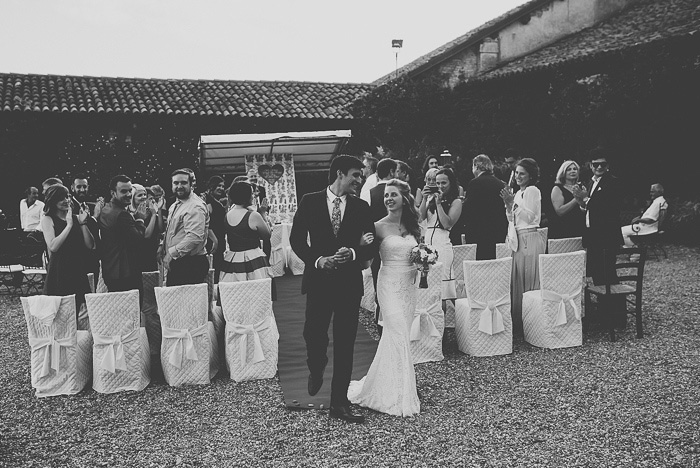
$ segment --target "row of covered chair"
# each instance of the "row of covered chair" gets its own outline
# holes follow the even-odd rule
[[[217,373],[223,360],[235,381],[274,377],[277,370],[279,332],[272,312],[270,279],[233,283],[219,283],[221,306],[213,306],[211,288],[207,283],[168,287],[158,286],[153,273],[145,273],[144,308],[139,307],[139,290],[86,294],[86,301],[90,330],[77,330],[74,297],[34,296],[21,298],[28,329],[31,352],[31,381],[38,397],[79,393],[92,378],[93,389],[101,393],[144,389],[150,382],[151,354],[159,354],[165,380],[171,385],[208,384]]]

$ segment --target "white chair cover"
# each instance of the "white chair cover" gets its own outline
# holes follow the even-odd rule
[[[283,242],[283,234],[284,230],[281,224],[272,225],[271,239],[270,240],[271,244],[270,265],[272,269],[273,277],[283,276],[285,272],[286,258],[285,246]]]
[[[410,340],[411,353],[414,364],[443,360],[442,343],[444,328],[444,315],[441,302],[442,276],[443,267],[442,263],[438,262],[430,268],[428,275],[428,289],[419,289],[417,284],[416,311],[411,325]]]
[[[143,291],[143,298],[142,313],[144,321],[142,323],[146,329],[149,342],[151,355],[159,355],[162,340],[161,323],[157,305],[155,293],[154,289],[160,285],[159,281],[159,271],[147,272],[142,273]]]
[[[567,253],[576,251],[583,250],[583,245],[581,237],[573,237],[575,238],[552,239],[548,240],[548,253],[551,254]]]
[[[139,290],[132,290],[124,292],[86,294],[86,301],[93,339],[93,389],[101,393],[112,393],[130,390],[141,391],[150,383],[150,351],[146,330],[140,326]]]
[[[542,238],[545,246],[549,245],[548,244],[548,227],[543,227],[545,228],[539,228],[537,229],[538,235],[539,233]]]
[[[457,298],[461,298],[466,297],[464,282],[464,277],[462,265],[464,261],[468,260],[472,261],[476,259],[477,244],[466,244],[460,245],[453,246],[454,257],[453,266],[456,282],[456,286]],[[454,327],[454,315],[450,319],[446,317],[447,326]]]
[[[510,257],[512,257],[512,251],[508,245],[504,243],[497,243],[496,246],[496,259],[500,259]]]
[[[76,329],[75,295],[59,297],[60,302],[57,312],[49,326],[44,323],[31,312],[28,297],[21,297],[24,314],[27,325],[30,348],[31,380],[32,387],[35,388],[37,397],[75,394],[83,390],[89,381],[92,367],[92,338],[89,332]]]
[[[208,384],[218,371],[218,347],[213,323],[208,321],[208,286],[205,282],[198,284],[155,288],[155,294],[161,321],[162,338],[161,351],[161,361],[164,377],[170,386],[179,386],[185,384]]]
[[[273,378],[277,371],[279,334],[272,308],[271,293],[271,278],[219,284],[222,307],[226,322],[226,361],[232,379],[237,382],[259,379]]]
[[[365,309],[372,312],[376,312],[376,301],[375,303],[376,293],[374,287],[372,273],[370,267],[362,271],[363,276],[364,294],[361,300],[360,306]]]
[[[98,281],[94,291],[97,293],[107,293],[108,289],[104,281],[103,273],[101,263],[100,264],[99,276]]]
[[[303,275],[305,266],[304,262],[300,259],[292,249],[291,246],[286,247],[287,252],[287,256],[288,266],[291,271],[293,275]]]
[[[464,353],[474,356],[491,356],[508,354],[512,353],[512,322],[510,310],[510,288],[512,261],[509,257],[495,260],[467,261],[463,264],[467,298],[456,299],[456,333],[458,349]]]
[[[581,321],[583,276],[585,267],[585,254],[583,250],[569,253],[540,255],[539,261],[541,290],[528,291],[523,296],[523,320],[525,340],[532,345],[549,349],[578,346],[582,345],[582,325]]]

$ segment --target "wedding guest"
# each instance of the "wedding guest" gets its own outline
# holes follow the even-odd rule
[[[517,235],[517,249],[513,254],[513,261],[511,289],[511,313],[513,321],[513,329],[515,333],[522,334],[523,330],[522,315],[522,297],[524,292],[539,289],[539,276],[538,265],[539,255],[545,253],[546,246],[544,240],[537,231],[541,218],[541,193],[535,185],[539,178],[539,168],[535,160],[530,158],[524,158],[517,162],[514,173],[514,179],[520,189],[514,196],[510,187],[506,187],[501,190],[501,196],[505,203],[507,220],[514,224]]]
[[[422,170],[423,174],[426,174],[429,169],[439,169],[440,167],[439,160],[437,156],[430,154],[432,155],[428,155],[424,162]]]
[[[131,179],[124,175],[117,175],[110,180],[111,199],[100,212],[97,220],[100,230],[101,237],[100,244],[100,254],[103,278],[109,292],[127,291],[134,289],[143,290],[140,254],[146,228],[142,219],[136,220],[129,210],[132,203],[133,193]],[[155,218],[152,216],[148,227],[152,233],[155,225]]]
[[[130,211],[137,222],[141,219],[145,227],[144,235],[142,240],[136,242],[137,259],[138,269],[142,272],[152,272],[158,270],[157,257],[157,253],[160,241],[160,234],[164,231],[165,221],[164,222],[165,215],[162,206],[164,202],[162,199],[157,203],[153,196],[149,197],[149,189],[139,184],[133,183],[132,188],[133,192]]]
[[[84,174],[79,174],[74,177],[71,187],[72,201],[72,209],[75,214],[81,210],[88,212],[87,225],[96,243],[99,244],[99,229],[96,218],[92,216],[96,207],[96,203],[90,201],[88,178]],[[96,249],[89,252],[83,259],[85,273],[93,273],[95,280],[99,278],[100,265],[97,251]]]
[[[396,160],[397,166],[395,175],[396,179],[408,183],[410,188],[410,184],[412,176],[412,170],[410,166],[405,162],[400,160]]]
[[[602,149],[595,149],[591,157],[591,165],[593,172],[593,177],[587,188],[574,187],[574,195],[585,213],[586,228],[583,237],[583,243],[587,253],[586,265],[587,275],[591,277],[595,285],[614,284],[619,283],[615,266],[617,250],[624,243],[620,226],[620,212],[622,201],[622,193],[618,179],[609,172],[608,153]],[[624,327],[626,323],[625,300],[624,296],[610,297],[603,303],[599,305],[598,309],[601,313],[600,319],[608,324]]]
[[[662,185],[657,183],[652,185],[650,191],[650,195],[652,203],[642,215],[636,217],[632,220],[631,225],[621,227],[624,243],[628,246],[635,245],[629,236],[636,235],[646,235],[658,232],[660,222],[662,214],[669,207],[663,195],[665,190]]]
[[[475,157],[472,162],[472,171],[475,177],[467,185],[465,199],[461,216],[458,223],[452,230],[464,235],[467,244],[477,244],[476,260],[496,259],[496,244],[505,241],[508,223],[500,194],[505,184],[493,175],[493,163],[487,155],[482,154]]]
[[[271,237],[271,231],[267,221],[265,212],[261,213],[250,208],[254,194],[253,188],[249,183],[239,182],[231,185],[228,191],[229,203],[231,207],[225,218],[225,229],[228,242],[228,248],[224,254],[221,270],[220,282],[234,282],[274,277],[269,262],[261,247],[261,241]]]
[[[203,200],[192,191],[193,174],[189,169],[177,169],[172,174],[172,189],[176,197],[176,202],[170,207],[164,241],[159,252],[164,268],[168,270],[167,277],[167,286],[190,284],[205,283],[209,268],[205,247],[208,230],[208,213],[206,205]]]
[[[59,184],[63,185],[61,179],[55,177],[51,177],[42,182],[42,194],[45,198],[47,190],[50,186]]]
[[[41,214],[44,207],[44,203],[38,199],[39,195],[39,190],[35,187],[28,187],[25,192],[26,198],[20,201],[20,219],[22,231],[31,232],[40,230],[40,226]]]
[[[371,155],[366,155],[363,160],[363,168],[362,173],[365,180],[360,193],[360,198],[366,201],[368,204],[371,203],[370,196],[370,190],[376,186],[378,182],[378,177],[376,173],[379,160]]]
[[[550,221],[548,237],[554,239],[577,237],[581,237],[585,228],[585,213],[580,210],[578,203],[574,196],[574,188],[579,182],[580,167],[575,161],[567,160],[560,167],[556,175],[555,184],[551,192],[551,200],[555,214]]]
[[[450,238],[450,230],[459,219],[462,211],[462,203],[460,199],[456,177],[451,169],[442,169],[437,172],[436,178],[437,192],[432,191],[428,185],[424,187],[422,200],[419,209],[420,220],[427,220],[427,229],[425,237],[425,242],[434,246],[438,253],[438,262],[443,263],[443,280],[441,296],[444,308],[446,300],[452,300],[456,298],[455,278],[453,264],[453,248]]]
[[[225,187],[224,180],[221,176],[214,175],[207,181],[207,190],[204,197],[210,217],[210,236],[207,243],[208,251],[213,255],[213,264],[215,271],[215,283],[218,283],[224,256],[226,237],[226,226],[225,222],[226,214],[226,210],[219,200],[225,195]]]
[[[44,216],[41,222],[49,258],[46,278],[43,291],[45,295],[62,296],[75,294],[76,308],[78,324],[81,329],[86,329],[87,311],[85,307],[85,294],[91,291],[87,276],[84,271],[81,259],[85,256],[87,252],[95,248],[95,241],[87,225],[88,212],[82,211],[74,215],[71,206],[71,197],[67,188],[60,184],[54,184],[46,188],[45,197]]]
[[[421,187],[416,190],[415,201],[415,208],[418,212],[423,201],[423,189],[425,186],[432,187],[430,190],[436,192],[437,190],[436,177],[439,170],[438,168],[431,168],[426,171],[423,183],[423,187]]]

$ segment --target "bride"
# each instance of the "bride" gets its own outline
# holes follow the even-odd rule
[[[410,252],[421,235],[409,185],[396,179],[386,182],[384,201],[389,215],[375,223],[376,233],[380,243],[381,268],[378,275],[377,294],[382,313],[383,331],[376,354],[367,374],[362,380],[351,382],[347,397],[351,402],[380,412],[398,416],[411,416],[420,412],[420,402],[417,394],[415,373],[410,351],[410,329],[414,314],[416,289],[415,282],[416,268],[409,260]],[[370,243],[373,239],[371,233],[363,236],[363,242]]]

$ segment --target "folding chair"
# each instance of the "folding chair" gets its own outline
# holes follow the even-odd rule
[[[512,327],[510,289],[512,262],[510,258],[492,260],[464,261],[463,266],[467,298],[456,299],[456,324],[455,328],[458,346],[461,352],[474,356],[491,356],[508,354],[512,353]]]
[[[541,290],[526,291],[523,296],[523,320],[525,341],[535,346],[552,349],[578,346],[582,345],[581,296],[585,266],[585,251],[580,250],[575,252],[555,254],[542,254],[539,258],[539,266]]]
[[[59,395],[71,395],[81,392],[89,381],[92,367],[92,358],[91,354],[92,338],[89,332],[76,329],[75,295],[70,295],[65,297],[47,296],[22,297],[21,301],[28,330],[30,348],[31,382],[37,397],[43,397]]]
[[[93,339],[93,389],[100,393],[112,393],[131,390],[141,391],[150,383],[150,352],[146,330],[140,326],[139,290],[132,291],[88,294],[85,296]]]

